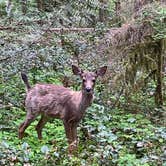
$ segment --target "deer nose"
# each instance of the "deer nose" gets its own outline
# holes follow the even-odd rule
[[[88,93],[89,92],[92,90],[90,87],[86,87],[85,89]]]

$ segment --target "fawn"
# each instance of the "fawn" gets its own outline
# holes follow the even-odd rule
[[[103,76],[106,72],[108,66],[104,66],[93,72],[86,72],[74,65],[72,65],[73,74],[81,76],[82,82],[82,87],[81,91],[74,91],[68,88],[61,86],[50,84],[36,84],[32,89],[29,83],[26,73],[21,73],[22,80],[23,80],[26,86],[27,92],[26,100],[25,101],[25,105],[27,112],[26,118],[24,122],[20,125],[18,134],[20,139],[23,138],[24,132],[27,127],[33,122],[38,115],[41,115],[41,118],[38,123],[36,127],[37,132],[38,136],[38,139],[42,139],[42,129],[51,116],[51,118],[58,118],[62,120],[64,125],[66,136],[68,140],[69,146],[69,153],[71,153],[77,149],[77,127],[85,112],[87,108],[91,105],[93,98],[93,94],[96,78],[99,76]]]

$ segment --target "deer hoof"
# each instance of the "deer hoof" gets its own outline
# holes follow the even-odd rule
[[[24,137],[24,133],[19,132],[18,136],[20,140],[21,139]]]
[[[69,154],[71,154],[75,151],[77,150],[77,141],[76,140],[72,142],[69,146]]]
[[[38,139],[41,140],[42,140],[42,136],[38,136]]]

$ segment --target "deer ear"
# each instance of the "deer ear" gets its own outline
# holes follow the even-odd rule
[[[72,65],[72,68],[73,74],[77,75],[81,75],[83,73],[81,69],[78,67],[74,65]]]
[[[105,72],[106,74],[107,66],[104,66],[100,68],[96,71],[97,76],[104,76]]]

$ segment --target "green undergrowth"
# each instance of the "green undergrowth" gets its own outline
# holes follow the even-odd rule
[[[78,132],[79,134],[79,147],[77,152],[78,153],[72,156],[68,156],[67,149],[67,143],[62,122],[58,120],[52,120],[46,124],[43,130],[43,140],[39,141],[37,138],[37,134],[35,130],[35,125],[37,124],[37,120],[30,125],[26,131],[25,137],[21,140],[18,139],[17,132],[19,124],[23,121],[26,113],[22,110],[18,108],[13,108],[10,110],[2,110],[7,113],[10,111],[17,116],[11,117],[8,121],[8,127],[3,129],[0,133],[0,164],[3,165],[42,165],[40,166],[49,165],[95,165],[93,166],[102,165],[114,165],[125,166],[132,165],[140,166],[138,165],[151,166],[162,165],[166,164],[165,157],[166,153],[165,149],[166,137],[166,129],[162,127],[157,127],[141,114],[131,114],[124,110],[115,109],[111,110],[107,109],[103,106],[94,103],[91,108],[89,108],[85,117],[79,126]]]
[[[20,80],[19,72],[18,73],[0,85],[0,92],[3,96],[4,105],[9,105],[9,108],[2,108],[0,111],[0,165],[5,166],[11,165],[22,166],[52,166],[56,165],[65,166],[85,166],[89,165],[96,166],[108,166],[112,165],[125,166],[154,166],[159,165],[163,166],[166,165],[166,130],[163,123],[158,123],[159,119],[158,115],[148,118],[145,112],[136,110],[137,107],[131,107],[127,109],[126,107],[113,109],[108,105],[103,104],[106,99],[101,97],[101,89],[100,82],[97,83],[95,95],[96,97],[91,107],[89,107],[84,118],[81,122],[78,129],[79,146],[75,155],[71,156],[68,155],[67,147],[68,147],[63,125],[61,121],[57,119],[51,119],[46,125],[43,130],[43,140],[38,140],[36,130],[35,132],[35,127],[40,117],[37,118],[28,128],[25,133],[25,137],[21,140],[18,139],[18,128],[20,124],[24,120],[26,113],[24,107],[25,87]],[[38,71],[28,73],[28,75],[31,85],[35,84],[37,82],[44,82],[58,84],[62,84],[58,73],[42,71],[38,70]],[[138,104],[141,104],[141,98],[133,94],[133,101],[139,101]],[[151,106],[150,110],[157,113],[157,108]],[[144,106],[145,102],[142,102],[142,106],[147,110]],[[152,122],[153,119],[157,120],[157,123]],[[77,84],[79,84],[78,80],[75,80]],[[150,104],[153,99],[149,100]],[[72,87],[75,89],[80,87]]]
[[[24,16],[21,11],[21,1],[12,1],[12,11],[9,17],[7,15],[4,0],[0,0],[1,27],[0,40],[0,107],[0,166],[67,166],[153,166],[166,166],[166,124],[164,116],[166,109],[166,98],[165,87],[166,78],[163,79],[163,97],[164,103],[161,108],[156,108],[154,100],[156,87],[156,83],[151,81],[143,88],[139,87],[140,90],[131,92],[126,97],[126,93],[121,94],[118,83],[115,88],[111,85],[114,80],[112,73],[114,66],[121,72],[121,63],[116,63],[111,59],[109,50],[107,54],[109,41],[99,47],[101,39],[105,39],[105,30],[110,27],[103,23],[97,22],[92,26],[90,23],[98,17],[98,2],[95,6],[91,1],[84,1],[94,10],[86,10],[86,5],[82,6],[78,6],[77,1],[69,2],[70,9],[73,5],[73,10],[66,10],[69,6],[64,3],[57,5],[53,12],[41,12],[37,10],[35,1],[28,1],[29,8],[27,12]],[[76,90],[80,89],[80,78],[71,75],[71,63],[80,65],[84,69],[94,71],[92,70],[107,63],[109,71],[107,81],[103,79],[103,82],[99,79],[96,84],[95,101],[88,110],[78,129],[79,145],[78,149],[75,155],[69,156],[66,150],[68,146],[63,126],[60,120],[51,119],[46,125],[43,130],[43,140],[38,141],[35,127],[40,117],[31,124],[26,131],[25,136],[22,140],[18,140],[18,128],[25,118],[26,112],[24,107],[25,91],[25,87],[20,78],[20,70],[27,73],[31,85],[40,82],[58,84],[62,84],[64,78],[69,79],[69,86]],[[153,37],[156,41],[165,37],[165,8],[156,8],[158,13],[148,10],[151,9],[146,7],[140,20],[149,21],[156,32]],[[63,32],[63,27],[94,27],[96,31],[83,33],[71,32]],[[56,33],[50,30],[57,27],[62,28],[62,32]],[[124,87],[124,92],[129,88]],[[114,25],[111,21],[109,24]],[[145,67],[149,68],[149,64]],[[127,82],[124,82],[125,87]]]
[[[13,165],[20,166],[25,165],[36,166],[52,166],[57,165],[64,166],[73,165],[82,166],[87,165],[98,166],[102,165],[107,166],[113,165],[124,166],[148,166],[165,165],[166,151],[165,147],[166,141],[166,130],[163,124],[159,123],[153,123],[151,116],[149,119],[146,113],[148,109],[145,106],[143,94],[131,96],[131,101],[138,104],[143,106],[146,112],[142,111],[138,111],[138,107],[129,107],[131,108],[122,107],[118,109],[112,109],[110,105],[104,104],[106,99],[101,96],[104,88],[98,80],[95,93],[96,97],[91,107],[89,107],[84,118],[80,124],[78,130],[79,145],[78,150],[75,155],[69,157],[67,149],[68,146],[63,126],[61,121],[56,119],[51,119],[46,125],[43,130],[43,140],[38,141],[36,130],[35,132],[35,127],[40,117],[31,124],[26,131],[25,136],[22,140],[18,140],[18,128],[25,118],[26,112],[24,108],[25,87],[20,77],[19,71],[17,74],[6,80],[0,86],[0,93],[3,94],[3,105],[9,105],[9,108],[2,108],[0,111],[0,165],[4,166]],[[28,73],[28,76],[31,86],[37,82],[44,82],[58,84],[62,84],[60,78],[60,74],[50,71],[35,70]],[[78,84],[81,82],[76,78],[75,82],[76,82],[74,89],[79,89]],[[158,112],[154,106],[149,109],[153,112]],[[152,105],[152,98],[145,101]],[[157,115],[152,118],[159,121],[159,117]],[[121,97],[119,102],[126,103]],[[68,76],[72,73],[68,71]]]

